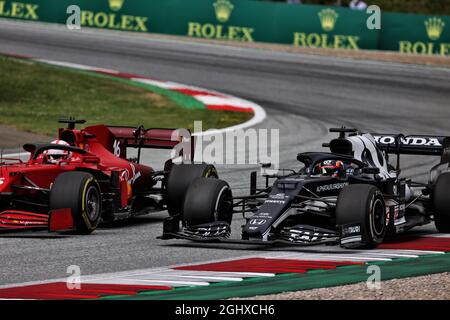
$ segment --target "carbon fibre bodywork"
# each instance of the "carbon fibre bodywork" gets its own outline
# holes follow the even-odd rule
[[[266,183],[264,188],[256,188],[256,172],[251,175],[250,195],[233,198],[234,214],[250,215],[243,226],[240,239],[230,239],[230,229],[220,222],[206,223],[199,226],[191,225],[180,216],[178,220],[173,218],[165,220],[163,239],[179,238],[197,241],[210,241],[257,244],[266,244],[287,243],[299,245],[307,245],[325,243],[339,243],[348,247],[359,244],[364,237],[363,230],[363,222],[351,215],[342,215],[342,204],[340,216],[336,216],[342,191],[352,186],[373,186],[375,197],[373,201],[380,199],[383,203],[381,217],[383,236],[392,236],[418,226],[432,222],[435,211],[432,195],[435,181],[431,178],[428,183],[418,183],[400,176],[400,154],[414,154],[441,156],[441,161],[429,171],[432,177],[434,171],[440,173],[449,171],[448,152],[449,141],[448,137],[413,136],[409,138],[402,135],[375,135],[359,132],[355,129],[330,129],[339,133],[339,137],[324,145],[332,152],[311,152],[298,154],[297,159],[304,165],[300,170],[286,169],[277,174],[265,175]],[[325,160],[339,160],[345,164],[346,171],[344,176],[325,176],[314,171],[315,166]],[[392,166],[389,162],[389,154],[397,154],[397,167]],[[368,224],[376,226],[381,221],[369,220]],[[354,203],[362,200],[353,198]],[[273,184],[268,182],[274,178]]]

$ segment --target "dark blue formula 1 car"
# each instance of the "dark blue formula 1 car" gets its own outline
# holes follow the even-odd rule
[[[193,181],[187,192],[181,209],[164,222],[163,239],[187,239],[202,242],[222,242],[264,244],[278,243],[304,245],[335,243],[347,248],[374,248],[389,235],[393,236],[417,226],[434,222],[439,232],[450,232],[450,138],[444,137],[361,133],[355,129],[338,128],[329,131],[338,133],[339,137],[324,145],[331,152],[311,152],[298,154],[297,159],[304,166],[299,170],[281,170],[277,175],[266,175],[266,188],[257,189],[256,172],[251,173],[250,194],[243,197],[233,197],[231,187],[224,181],[212,178],[200,178]],[[400,158],[402,154],[435,156],[440,157],[440,162],[431,169],[428,183],[419,183],[401,176]],[[232,239],[230,225],[234,213],[251,214],[246,220],[240,239]],[[391,165],[388,160],[391,154],[396,154],[396,166]]]

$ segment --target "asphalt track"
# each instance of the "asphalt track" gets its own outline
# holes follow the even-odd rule
[[[298,166],[295,157],[298,152],[319,149],[322,142],[329,140],[328,127],[345,125],[373,132],[450,135],[450,70],[441,68],[282,53],[251,49],[243,49],[168,40],[158,40],[119,34],[114,32],[70,32],[60,27],[53,27],[0,20],[0,52],[24,55],[101,67],[209,88],[254,101],[266,109],[269,118],[258,127],[280,129],[280,158],[282,166]],[[48,238],[48,234],[34,233],[2,235],[0,239],[0,285],[65,277],[68,265],[79,265],[83,274],[91,274],[148,268],[252,254],[268,248],[260,248],[224,245],[206,245],[199,248],[190,243],[179,241],[164,242],[155,239],[161,232],[161,223],[166,214],[158,213],[99,230],[89,237],[71,236]],[[220,167],[219,174],[236,188],[247,187],[246,175],[253,166],[233,168]],[[423,157],[404,158],[404,174],[423,179],[430,165]],[[233,226],[237,233],[243,219],[236,219]],[[330,250],[330,248],[317,247],[313,250]],[[433,231],[432,226],[424,230]]]

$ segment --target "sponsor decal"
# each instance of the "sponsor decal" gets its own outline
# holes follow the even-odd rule
[[[109,6],[112,11],[118,11],[122,9],[123,5],[125,0],[109,0]]]
[[[427,34],[430,40],[438,40],[441,36],[444,29],[445,25],[444,21],[439,18],[435,17],[431,18],[430,18],[424,22],[426,29]]]
[[[321,11],[318,14],[320,20],[321,26],[323,30],[328,32],[334,30],[337,20],[339,16],[335,10],[329,9],[325,9]]]
[[[132,164],[130,164],[131,168],[131,173],[129,169],[126,169],[126,170],[122,172],[122,179],[126,180],[130,185],[132,185],[142,176],[140,171],[139,170],[136,174],[136,169],[134,165]]]
[[[325,33],[320,34],[316,33],[295,32],[293,35],[293,44],[296,46],[316,48],[336,48],[358,50],[359,48],[359,37],[352,35],[341,35],[337,34],[331,35],[328,33],[333,31],[336,27],[339,15],[335,10],[329,8],[321,10],[318,14],[318,22],[320,22],[321,28]]]
[[[414,42],[403,40],[399,41],[399,51],[403,53],[426,54],[437,54],[446,56],[450,55],[450,43],[436,43],[441,37],[445,29],[446,25],[444,21],[440,18],[436,17],[431,17],[424,21],[424,25],[426,34],[430,41],[428,42]]]
[[[403,206],[403,210],[405,207],[405,205],[399,205],[397,201],[396,201],[392,199],[386,201],[385,206],[386,204],[386,217],[387,217],[386,221],[386,225],[389,225],[391,218],[392,217],[395,221],[399,218],[401,211],[401,206]],[[394,189],[394,194],[396,194],[397,193],[396,186]]]
[[[266,203],[270,203],[281,204],[285,204],[285,201],[283,200],[273,200],[269,199],[264,202]]]
[[[38,13],[39,5],[35,4],[26,3],[20,2],[14,2],[6,3],[6,1],[0,1],[0,17],[6,17],[23,19],[30,20],[38,20],[39,18]]]
[[[439,138],[427,137],[406,137],[401,139],[401,144],[403,145],[414,146],[435,146],[440,147],[443,145],[439,142]],[[375,136],[375,141],[380,144],[395,144],[395,139],[397,139],[393,136]]]
[[[250,219],[250,224],[253,225],[263,225],[268,221],[265,219],[252,219],[251,221]]]
[[[223,23],[227,22],[229,19],[234,8],[234,6],[230,1],[226,0],[217,0],[213,5],[214,7],[217,20]]]
[[[253,35],[255,29],[241,26],[223,25],[228,22],[234,10],[234,6],[232,2],[228,0],[216,0],[211,7],[214,8],[215,16],[219,24],[214,24],[208,23],[204,24],[197,22],[188,22],[188,31],[187,36],[192,37],[223,40],[229,40],[247,42],[254,42]]]
[[[326,160],[322,162],[324,163],[322,164],[327,165],[332,165],[334,161],[332,160]]]
[[[264,212],[262,213],[258,213],[257,216],[259,217],[268,218],[266,219],[270,219],[273,217],[269,215],[271,214],[270,213]]]
[[[277,193],[279,194],[270,195],[269,198],[274,199],[285,199],[283,198],[288,197],[283,193]]]
[[[342,233],[343,231],[343,235],[346,235],[357,234],[361,233],[361,226],[359,225],[354,225],[356,226],[352,226],[344,227]]]
[[[316,192],[320,192],[336,190],[342,189],[350,183],[346,182],[344,183],[338,183],[325,185],[319,186],[317,187]]]
[[[125,0],[108,0],[109,8],[112,12],[97,12],[86,10],[81,10],[81,24],[82,26],[103,28],[121,30],[125,31],[129,31],[148,32],[148,27],[147,25],[148,21],[148,17],[137,16],[121,14],[118,13],[122,8],[124,4]]]
[[[132,164],[131,163],[132,173],[132,177],[129,181],[130,184],[134,184],[141,176],[141,172],[139,170],[136,174],[136,169],[134,165]]]

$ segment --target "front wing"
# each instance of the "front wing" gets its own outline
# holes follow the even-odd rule
[[[46,214],[16,210],[6,210],[0,213],[0,230],[6,231],[25,230],[44,230],[46,229],[51,232],[71,230],[74,228],[74,224],[72,216],[72,211],[69,209],[60,209],[56,210],[53,210]]]
[[[163,235],[159,238],[164,240],[175,239],[180,239],[203,243],[222,243],[235,244],[258,245],[283,245],[306,246],[329,244],[339,244],[339,236],[335,231],[304,225],[299,225],[289,228],[283,229],[279,238],[271,240],[247,239],[235,239],[229,238],[231,231],[229,224],[225,222],[218,222],[185,228],[181,231],[177,231],[177,225],[174,229],[174,221],[170,218],[164,221],[164,230]]]

